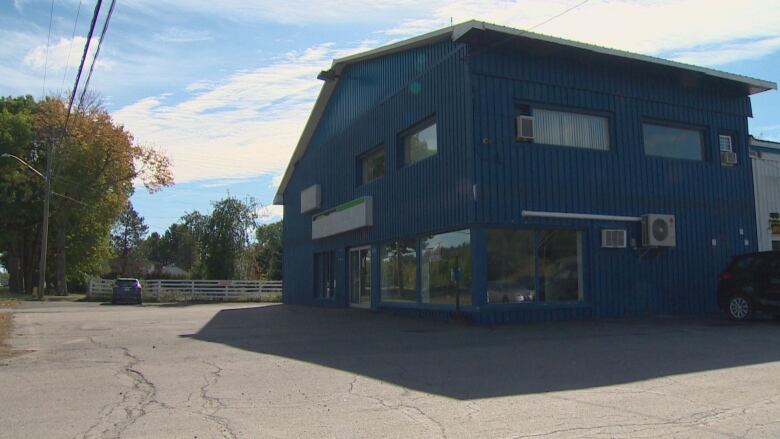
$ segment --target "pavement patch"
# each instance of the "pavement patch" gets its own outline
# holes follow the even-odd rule
[[[11,348],[9,342],[9,336],[11,331],[13,314],[9,312],[0,312],[0,359],[9,357],[11,354]]]

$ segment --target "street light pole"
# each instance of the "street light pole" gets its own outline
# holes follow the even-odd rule
[[[26,167],[37,175],[42,178],[46,177],[40,172],[25,161],[17,156],[11,154],[5,153],[2,154],[0,154],[0,157],[5,157],[14,159]]]

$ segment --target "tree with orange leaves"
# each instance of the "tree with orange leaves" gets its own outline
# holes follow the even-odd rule
[[[170,162],[165,155],[154,149],[138,145],[128,131],[114,121],[107,111],[93,98],[90,104],[76,109],[67,117],[65,104],[61,99],[49,98],[31,104],[32,98],[0,98],[0,112],[6,103],[21,99],[27,103],[31,137],[7,144],[0,140],[0,153],[5,152],[6,146],[29,159],[28,163],[41,169],[45,158],[47,142],[54,142],[53,195],[50,216],[50,261],[47,279],[54,280],[58,294],[67,294],[67,281],[84,281],[88,276],[101,273],[111,256],[110,230],[124,209],[136,185],[142,185],[152,193],[173,184]],[[26,173],[22,182],[0,177],[0,193],[24,190],[31,195],[27,201],[24,222],[40,229],[40,212],[30,205],[40,206],[42,180]],[[5,260],[13,259],[18,270],[9,270],[11,277],[17,276],[23,281],[15,283],[17,291],[23,289],[30,293],[32,286],[28,280],[37,267],[35,257],[16,257],[14,249],[23,247],[12,243],[19,233],[11,231],[0,236],[0,250]],[[6,217],[15,211],[14,203],[0,204],[0,229],[7,227]],[[27,171],[17,164],[15,168],[9,168],[9,163],[2,163],[3,169],[11,169],[17,175]],[[31,240],[28,232],[24,237],[28,248]],[[0,133],[4,119],[0,116]],[[32,240],[35,248],[41,244]]]

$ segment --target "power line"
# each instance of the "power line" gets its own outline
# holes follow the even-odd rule
[[[74,22],[74,24],[69,46],[65,69],[60,87],[60,91],[64,90],[64,86],[67,74],[69,68],[70,58],[76,31],[79,19],[81,6],[82,6],[82,0],[79,0],[79,4],[77,10]]]
[[[106,34],[113,11],[115,6],[116,0],[112,0],[111,4],[104,23],[95,53],[94,54],[92,61],[86,80],[82,89],[82,93],[79,100],[79,104],[78,108],[81,108],[93,73],[100,50]]]
[[[495,47],[520,37],[535,29],[567,14],[591,1],[589,0],[584,0],[547,19],[516,34],[511,35],[505,38],[487,46],[480,50],[477,50],[465,56],[465,58],[469,58],[487,51],[487,49]]]
[[[52,25],[53,20],[54,0],[51,1],[50,16],[46,48],[45,53],[44,74],[43,79],[42,92],[41,99],[45,98],[46,90],[45,92],[46,87],[46,83],[48,62],[48,54],[50,46],[50,42]]]
[[[67,131],[67,127],[80,80],[81,76],[88,52],[102,3],[102,0],[97,0],[87,37],[84,48],[81,60],[77,73],[74,86],[69,98],[68,105],[64,127],[65,131]]]
[[[585,0],[565,10],[558,14],[553,16],[546,20],[528,29],[527,31],[531,31],[560,17],[582,6],[591,0]]]

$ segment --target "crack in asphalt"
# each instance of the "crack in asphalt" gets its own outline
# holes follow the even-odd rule
[[[410,410],[419,415],[430,423],[434,424],[439,431],[441,438],[448,439],[444,425],[440,422],[415,405],[400,402],[393,404],[381,398],[355,392],[355,386],[359,377],[356,375],[349,384],[348,393],[351,395],[373,401],[385,408],[401,413],[409,419],[416,423],[420,423],[419,419],[409,414],[405,409]]]
[[[143,361],[126,347],[122,346],[113,347],[95,340],[91,335],[89,341],[102,349],[120,349],[127,361],[114,376],[118,378],[124,376],[132,380],[132,386],[128,390],[121,392],[122,398],[118,401],[104,405],[100,411],[100,417],[83,433],[79,437],[83,438],[100,437],[119,438],[125,430],[146,414],[150,405],[155,404],[167,409],[171,409],[171,407],[157,400],[157,387],[136,367]]]
[[[230,439],[238,439],[237,435],[233,430],[227,418],[217,414],[228,406],[219,398],[208,394],[208,390],[210,386],[216,385],[219,380],[222,376],[223,368],[216,364],[203,359],[203,363],[215,369],[203,377],[204,381],[204,385],[200,387],[200,396],[203,401],[202,408],[200,413],[218,426],[220,432],[223,438]]]
[[[524,438],[549,436],[557,434],[579,431],[584,432],[586,431],[637,427],[631,433],[643,431],[645,427],[676,426],[704,431],[711,435],[719,435],[737,439],[740,436],[718,430],[707,425],[705,421],[715,418],[729,412],[740,409],[740,407],[735,408],[711,409],[672,419],[668,419],[660,416],[654,416],[632,410],[571,398],[560,396],[550,396],[553,398],[576,403],[588,405],[600,408],[612,409],[616,411],[652,419],[655,421],[619,424],[621,423],[576,427],[550,431],[536,434],[524,435],[519,436]],[[745,407],[747,407],[757,404],[754,402]]]

